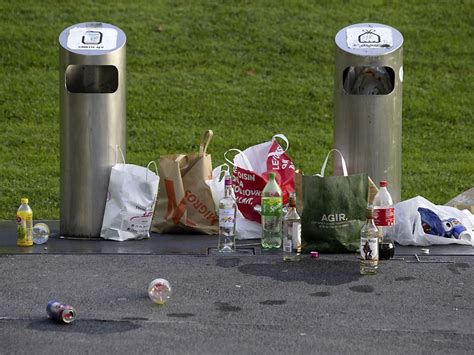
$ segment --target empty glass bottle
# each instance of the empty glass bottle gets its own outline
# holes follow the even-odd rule
[[[219,234],[218,251],[221,253],[235,252],[235,238],[236,216],[237,207],[232,185],[232,180],[230,175],[225,175],[225,194],[219,203]]]
[[[373,214],[373,210],[369,208],[367,210],[367,217],[366,222],[362,228],[360,234],[360,275],[372,275],[377,273],[379,257],[378,252],[379,252],[378,243],[378,230],[374,223]]]
[[[301,248],[301,219],[297,211],[296,206],[296,196],[295,192],[291,192],[289,198],[289,205],[286,213],[283,219],[283,260],[288,261],[296,261],[300,260]]]

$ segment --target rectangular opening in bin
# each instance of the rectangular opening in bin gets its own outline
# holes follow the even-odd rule
[[[69,65],[66,70],[66,87],[69,92],[74,93],[114,93],[118,87],[118,70],[115,66],[107,65],[98,66],[90,65]]]
[[[395,83],[395,76],[392,68],[385,66],[349,66],[343,72],[342,80],[344,92],[349,95],[388,95],[393,91]]]

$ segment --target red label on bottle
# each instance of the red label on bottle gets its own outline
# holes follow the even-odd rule
[[[393,226],[395,221],[394,208],[392,207],[390,208],[378,208],[374,209],[374,222],[376,226]]]

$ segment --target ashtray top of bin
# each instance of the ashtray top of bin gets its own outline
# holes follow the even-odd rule
[[[336,34],[335,41],[338,48],[345,52],[360,56],[382,56],[393,52],[399,49],[403,44],[403,36],[399,31],[392,27],[383,24],[373,23],[362,23],[348,26],[342,29]]]
[[[98,22],[86,22],[73,25],[62,31],[59,37],[59,44],[66,50],[77,54],[90,56],[91,55],[101,55],[112,52],[124,46],[126,42],[126,34],[119,28],[110,24]]]

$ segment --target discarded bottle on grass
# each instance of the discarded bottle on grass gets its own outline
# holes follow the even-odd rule
[[[149,298],[155,303],[161,305],[166,303],[170,299],[171,295],[171,288],[170,283],[165,279],[159,278],[154,280],[149,284],[148,291]]]
[[[373,204],[374,212],[374,221],[379,233],[378,240],[379,238],[379,255],[380,259],[389,259],[394,256],[394,245],[393,241],[387,239],[384,235],[384,231],[385,227],[393,226],[395,222],[395,215],[392,197],[387,189],[388,184],[387,181],[380,181],[379,186],[381,187],[374,198]]]
[[[366,213],[367,218],[365,223],[361,230],[360,235],[360,275],[372,275],[377,273],[379,256],[378,254],[379,250],[378,243],[378,231],[376,225],[374,224],[373,213],[372,209],[368,208]]]
[[[28,198],[21,198],[21,204],[18,210],[16,215],[17,227],[17,246],[33,246],[33,212],[28,203]]]
[[[72,322],[76,319],[76,313],[75,309],[71,306],[62,303],[54,300],[48,302],[46,310],[49,317],[59,322],[68,324]]]
[[[289,196],[289,204],[288,209],[283,219],[283,260],[288,261],[299,261],[301,252],[301,219],[296,209],[296,196],[295,192],[291,192]]]
[[[262,192],[261,203],[261,217],[262,231],[261,244],[263,248],[280,248],[282,241],[282,191],[275,179],[277,175],[273,172],[268,173],[269,179],[265,187]]]
[[[47,242],[49,238],[50,230],[48,226],[44,223],[36,223],[33,227],[33,243],[36,244],[43,244]]]
[[[223,253],[231,253],[235,251],[235,238],[236,216],[237,207],[232,186],[232,180],[230,175],[225,175],[225,195],[219,202],[219,231],[218,252]]]

